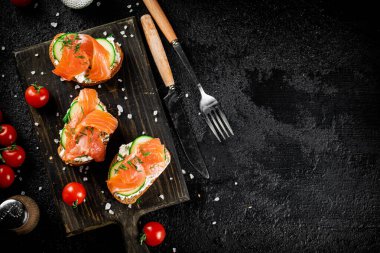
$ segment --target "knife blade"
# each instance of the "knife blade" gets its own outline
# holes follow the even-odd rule
[[[161,76],[164,82],[165,86],[169,88],[168,94],[164,97],[164,101],[171,118],[182,147],[187,158],[191,165],[204,177],[208,179],[209,175],[208,170],[198,146],[196,139],[191,126],[188,121],[187,116],[182,105],[182,96],[179,88],[175,84],[171,69],[167,57],[157,30],[150,15],[147,14],[141,17],[141,21],[146,39],[154,60]]]

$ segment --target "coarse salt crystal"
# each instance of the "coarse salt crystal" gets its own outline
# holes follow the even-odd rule
[[[118,82],[122,82],[122,79],[118,79]],[[122,90],[124,89],[123,87]]]
[[[253,206],[248,206],[249,209],[253,208],[251,207]]]
[[[36,72],[37,71],[31,71],[31,73],[33,76]]]
[[[238,185],[238,182],[233,183],[236,185]]]
[[[219,201],[220,199],[221,198],[217,197],[213,200],[215,201]]]
[[[163,200],[164,200],[164,195],[162,194],[158,196]]]
[[[132,114],[128,114],[127,117],[128,119],[132,119]]]
[[[188,175],[190,176],[190,179],[194,179],[194,178],[193,174]]]
[[[89,170],[89,166],[86,166],[85,169],[87,172]]]
[[[132,204],[130,204],[129,203],[128,208],[132,208]]]
[[[55,28],[57,27],[58,23],[56,22],[51,22],[50,25]]]
[[[57,18],[60,14],[58,11],[56,14]]]
[[[35,57],[38,57],[40,55],[37,53],[36,52]]]
[[[128,37],[126,36],[128,35],[123,35],[124,38]]]
[[[129,99],[125,96],[124,95],[124,100],[125,100]]]
[[[132,34],[129,36],[132,38],[135,36]]]
[[[153,120],[156,122],[157,122],[157,117]]]
[[[200,198],[202,196],[199,194],[196,195]]]
[[[3,52],[5,50],[5,46],[2,46],[1,49]]]
[[[103,87],[99,84],[98,87],[99,88]]]
[[[127,5],[127,8],[131,8],[133,6],[131,5]]]
[[[19,169],[15,172],[20,173],[21,171]]]
[[[58,139],[54,139],[54,141],[57,145],[59,142],[59,140]]]
[[[42,75],[44,75],[44,72],[39,73]]]
[[[51,156],[50,155],[49,160],[52,160],[54,158]]]
[[[83,179],[84,182],[88,181],[88,179],[89,178],[85,177]]]
[[[125,31],[120,31],[120,34],[123,35],[125,34]]]
[[[104,30],[103,35],[106,36],[107,34],[106,30],[105,32]]]
[[[25,191],[21,191],[21,195],[25,195]]]
[[[4,74],[1,75],[3,79],[5,76]]]
[[[128,26],[126,24],[124,27],[124,30],[126,30]]]
[[[34,6],[34,8],[37,8],[38,7],[38,3],[35,3]]]
[[[173,179],[173,177],[168,178],[172,181]]]
[[[57,111],[56,116],[59,117],[59,112],[58,113]]]
[[[121,88],[122,91],[125,91],[125,88]]]
[[[216,221],[214,221],[213,220],[212,225],[215,225],[216,223]]]
[[[123,107],[121,105],[117,105],[118,112],[118,116],[120,116],[123,111]]]
[[[101,2],[97,2],[96,5],[99,7],[101,4]]]
[[[75,85],[74,89],[75,88],[76,89],[80,89],[80,86],[79,85]]]
[[[23,180],[22,177],[19,177],[19,181],[22,181]]]
[[[144,131],[142,131],[142,135],[143,135],[147,132]]]
[[[186,174],[186,171],[182,169],[182,174]]]
[[[138,3],[137,1],[136,6],[139,6],[139,2]],[[174,247],[173,249],[175,249]]]
[[[130,9],[129,13],[130,11],[130,13],[133,12],[133,9]]]
[[[35,126],[39,126],[39,123],[37,122],[34,123]]]
[[[37,145],[36,149],[38,150],[39,148]]]
[[[158,111],[156,110],[152,112],[154,113],[153,114],[154,116],[158,114]]]
[[[72,96],[74,95],[70,95],[70,98],[74,97]]]
[[[62,170],[65,171],[66,169],[66,167],[63,167]]]
[[[42,189],[41,185],[38,189],[40,192]]]
[[[106,203],[105,208],[105,210],[109,210],[111,208],[111,204],[110,203]]]
[[[113,215],[114,213],[114,211],[113,210],[109,210],[109,214]]]
[[[185,97],[188,97],[190,95],[187,93],[186,92]]]
[[[102,189],[101,193],[104,194],[104,191]]]
[[[16,98],[17,98],[17,94],[13,96],[15,97]]]

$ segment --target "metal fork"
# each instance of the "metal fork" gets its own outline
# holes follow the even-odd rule
[[[206,122],[218,140],[221,141],[219,134],[225,139],[227,138],[225,136],[229,137],[234,134],[227,119],[225,115],[221,110],[218,101],[213,97],[205,93],[192,68],[185,54],[171,25],[162,9],[156,0],[143,0],[144,3],[156,22],[160,29],[163,33],[169,42],[173,47],[180,58],[185,67],[189,73],[192,80],[197,86],[201,93],[200,110],[205,115]],[[229,132],[225,129],[227,128]],[[218,131],[217,133],[216,128]]]

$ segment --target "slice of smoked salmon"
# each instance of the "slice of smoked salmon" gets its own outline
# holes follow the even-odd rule
[[[138,147],[137,157],[140,159],[141,163],[145,170],[146,174],[150,175],[151,174],[155,172],[151,170],[153,169],[153,167],[157,165],[159,166],[161,163],[165,162],[165,150],[164,145],[162,145],[159,138],[155,138],[153,139],[148,141],[140,144]]]
[[[96,82],[104,80],[110,78],[111,74],[111,70],[109,66],[109,58],[110,56],[108,51],[99,43],[94,39],[92,37],[93,49],[93,53],[91,61],[91,68],[88,73],[88,77],[91,81]]]
[[[75,49],[70,48],[68,47],[64,47],[63,50],[62,57],[59,63],[53,71],[53,73],[59,76],[60,76],[66,80],[70,81],[77,75],[82,73],[88,69],[90,65],[90,59],[86,53],[84,52],[75,52]]]
[[[76,127],[75,132],[78,133],[82,128],[87,127],[93,127],[103,132],[105,132],[109,134],[113,133],[116,129],[118,125],[118,123],[117,119],[113,117],[110,113],[103,111],[98,110],[94,110],[84,117],[80,124]]]
[[[97,94],[96,90],[92,89],[85,88],[80,91],[78,98],[78,102],[80,105],[83,111],[83,114],[86,115],[94,110],[96,110],[95,109],[99,102],[98,94]]]
[[[125,159],[121,166],[118,169],[118,173],[107,181],[107,185],[112,194],[116,192],[126,192],[134,190],[143,185],[146,179],[146,175],[144,169],[139,165],[132,165],[128,159]]]

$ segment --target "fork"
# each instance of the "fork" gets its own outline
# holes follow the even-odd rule
[[[201,94],[200,109],[204,116],[207,124],[220,143],[222,139],[218,136],[220,135],[224,140],[234,134],[230,125],[225,115],[221,109],[218,101],[212,96],[206,94],[203,88],[198,80],[194,71],[190,64],[190,63],[182,48],[174,31],[165,14],[156,0],[143,0],[144,3],[154,19],[163,33],[178,55],[188,72],[192,80],[197,86]]]

